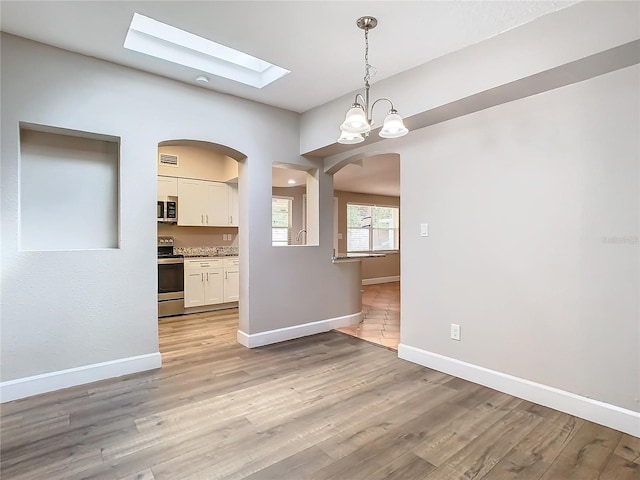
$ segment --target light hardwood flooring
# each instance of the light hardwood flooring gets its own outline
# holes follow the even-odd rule
[[[397,350],[400,337],[400,282],[387,283],[363,286],[362,300],[363,318],[359,325],[337,329],[337,331],[380,345]]]
[[[640,439],[398,359],[395,352],[334,331],[251,350],[236,344],[237,310],[215,313],[169,318],[160,320],[160,341],[164,364],[161,370],[91,384],[4,404],[1,409],[1,476],[3,480],[95,480],[326,479],[353,480],[412,479],[638,480],[640,472]]]

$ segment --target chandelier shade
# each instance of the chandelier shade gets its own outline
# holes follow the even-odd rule
[[[361,134],[357,133],[349,133],[343,130],[339,139],[338,140],[339,143],[346,144],[355,144],[360,143],[364,141],[364,138]]]
[[[408,129],[406,128],[400,115],[396,113],[389,113],[386,117],[384,121],[383,127],[379,134],[382,138],[397,138],[405,135],[408,133]]]
[[[384,138],[396,138],[406,135],[408,131],[401,117],[394,108],[393,104],[388,98],[381,98],[370,104],[370,92],[371,66],[368,59],[369,49],[368,32],[377,26],[377,19],[369,16],[358,18],[356,25],[365,32],[365,74],[364,78],[365,84],[364,95],[358,93],[353,104],[346,114],[344,122],[340,126],[341,134],[337,141],[342,144],[355,144],[364,141],[364,137],[368,136],[373,124],[372,113],[376,104],[381,101],[389,102],[391,108],[385,119],[379,135]]]
[[[369,132],[371,128],[365,112],[360,106],[350,108],[345,117],[345,120],[341,126],[342,132],[354,134],[360,134]]]

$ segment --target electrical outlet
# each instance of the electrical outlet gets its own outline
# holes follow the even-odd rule
[[[461,328],[460,325],[451,323],[450,336],[450,338],[457,341],[460,341]]]

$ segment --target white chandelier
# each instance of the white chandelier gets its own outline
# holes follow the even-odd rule
[[[342,144],[356,144],[364,141],[364,137],[369,135],[373,124],[372,115],[373,109],[378,102],[383,101],[389,102],[391,108],[384,120],[383,126],[379,134],[382,138],[396,138],[408,134],[408,129],[404,126],[402,117],[398,114],[390,100],[386,98],[381,98],[375,101],[370,105],[369,93],[370,89],[370,72],[371,66],[368,60],[368,32],[377,26],[377,18],[365,16],[357,19],[357,26],[365,32],[365,74],[364,78],[365,86],[364,96],[358,93],[341,126],[341,134],[337,141]]]

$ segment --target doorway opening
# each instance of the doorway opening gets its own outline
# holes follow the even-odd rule
[[[362,292],[362,301],[363,317],[360,323],[356,325],[337,329],[337,331],[356,337],[369,342],[384,346],[397,351],[400,338],[400,281],[394,282],[369,285],[364,285]]]
[[[204,318],[208,312],[230,310],[237,319],[241,302],[240,271],[241,220],[239,191],[242,187],[239,173],[241,162],[247,158],[231,148],[205,141],[180,139],[166,141],[158,143],[158,188],[157,239],[158,261],[158,316],[161,321],[175,322],[175,316],[197,314]]]
[[[401,311],[400,305],[400,157],[396,152],[351,158],[334,171],[334,248],[341,255],[365,255],[361,260],[362,276],[362,319],[360,324],[337,330],[361,339],[396,350],[400,340]]]

